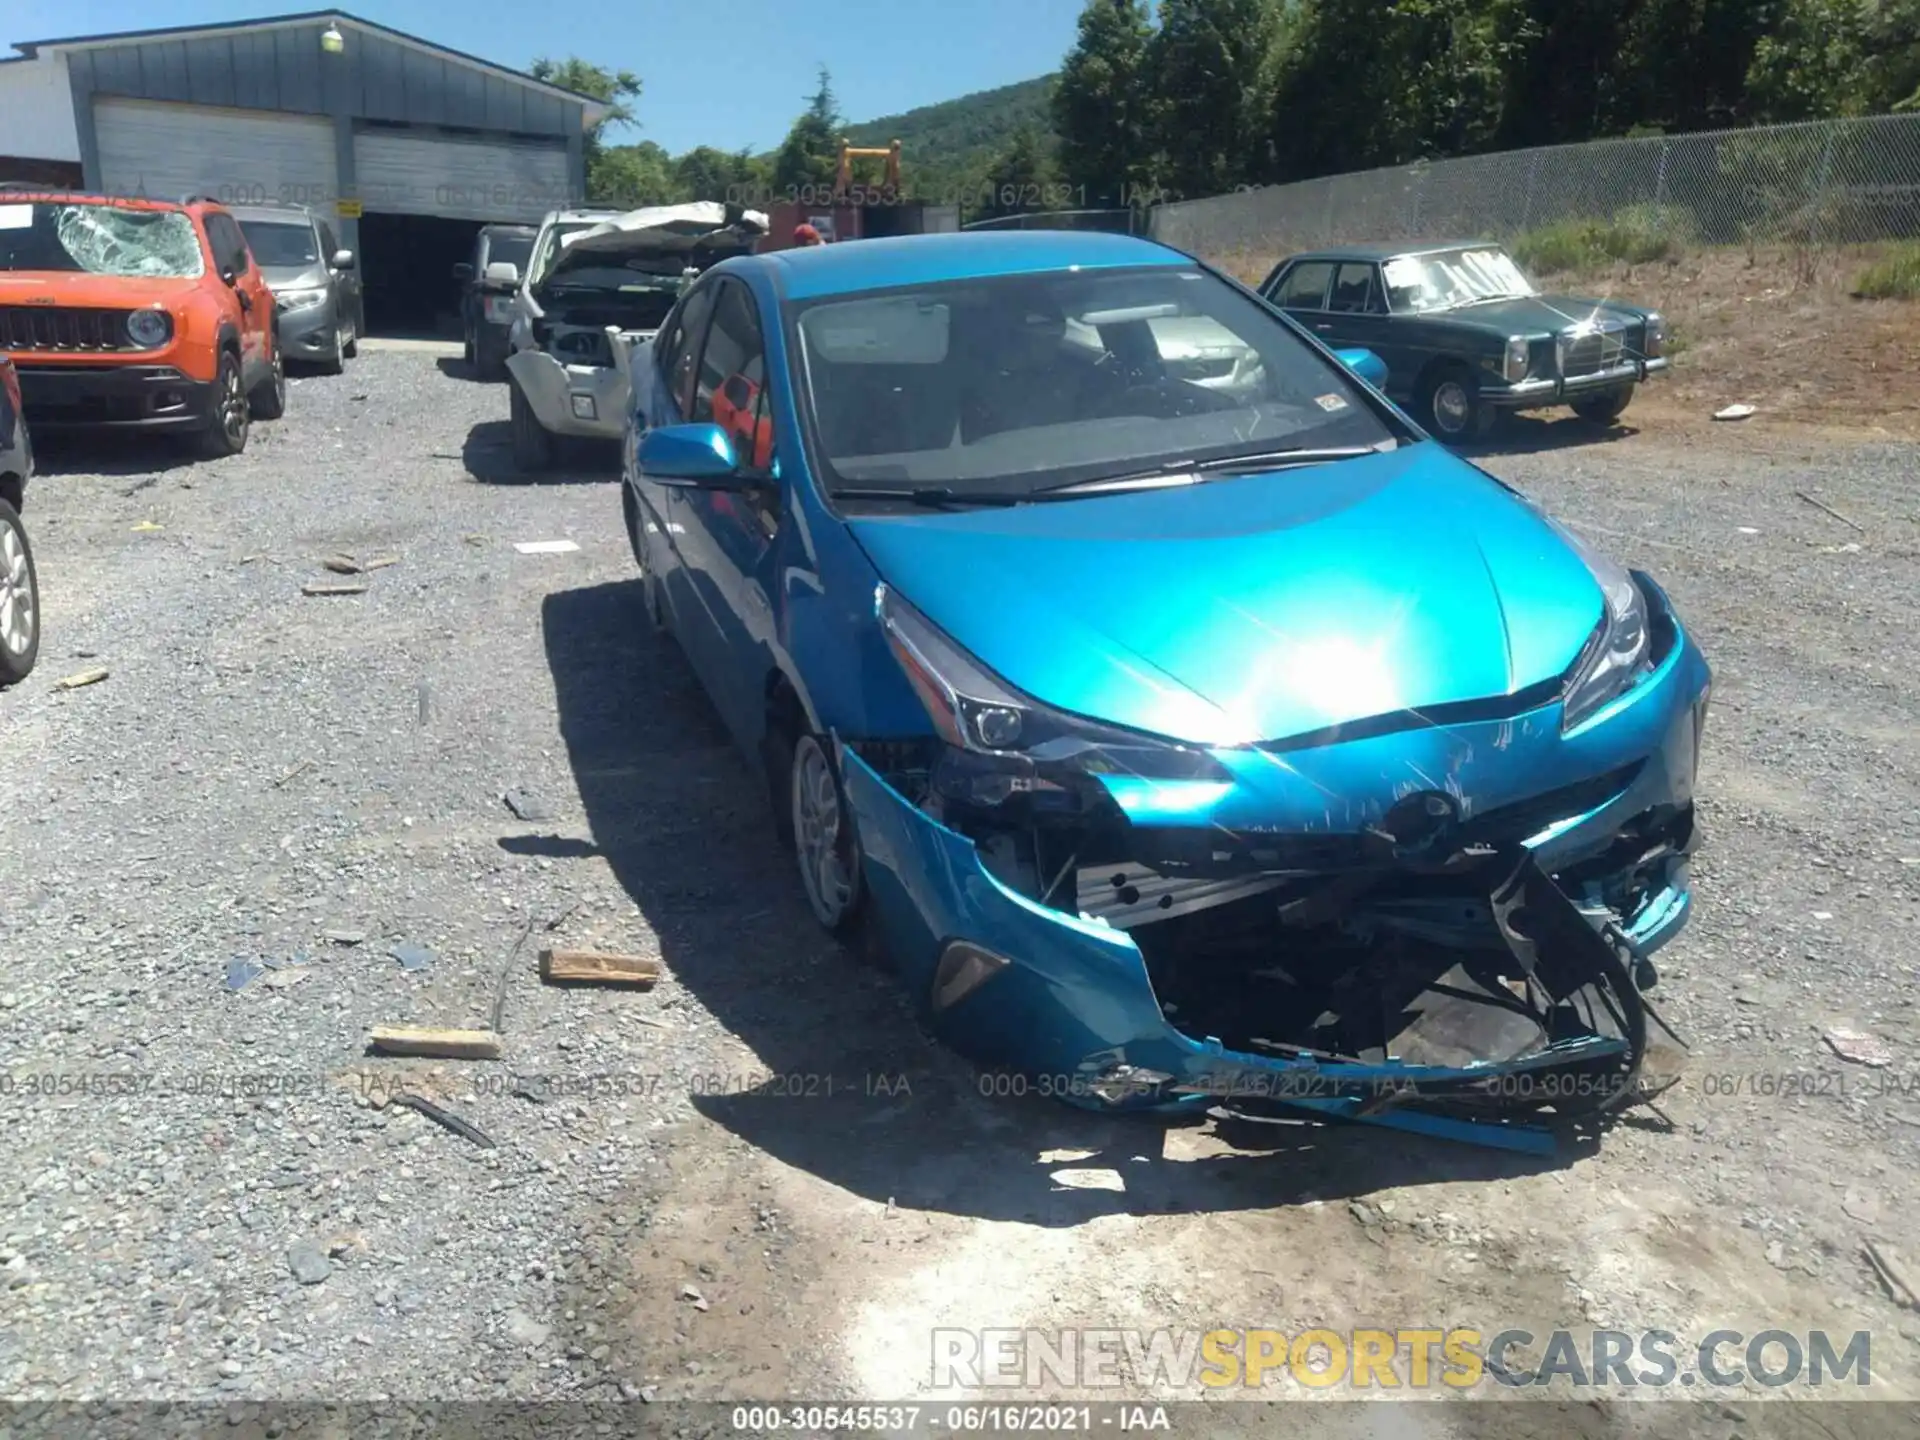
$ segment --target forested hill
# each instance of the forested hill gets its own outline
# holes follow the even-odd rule
[[[1047,103],[1054,77],[1047,76],[970,94],[894,115],[848,126],[843,133],[855,146],[884,146],[896,139],[901,140],[905,177],[916,193],[938,201],[980,183],[989,167],[1023,125],[1050,139],[1052,126]]]

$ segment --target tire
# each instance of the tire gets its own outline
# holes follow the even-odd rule
[[[549,469],[554,464],[555,439],[540,423],[518,384],[509,381],[512,454],[516,467],[525,472],[537,472]]]
[[[472,364],[478,378],[485,382],[496,383],[506,378],[506,364],[507,352],[504,344],[490,344],[483,338],[475,343]]]
[[[469,331],[463,342],[463,362],[470,368],[476,367],[476,343]]]
[[[348,324],[347,337],[341,349],[341,353],[344,358],[356,358],[358,353],[358,321],[350,320]]]
[[[278,420],[286,413],[287,389],[283,358],[276,353],[269,377],[261,382],[248,396],[248,405],[252,418],[262,420]]]
[[[34,668],[40,639],[40,608],[37,579],[31,547],[17,510],[8,502],[0,499],[0,688],[23,681]]]
[[[333,354],[319,362],[320,373],[330,376],[338,376],[344,372],[344,363],[346,352],[345,346],[336,339],[336,346]]]
[[[1570,407],[1577,416],[1592,424],[1606,426],[1613,424],[1625,410],[1633,397],[1635,387],[1631,384],[1572,402]]]
[[[833,761],[822,738],[807,732],[791,739],[784,733],[770,738],[769,755],[787,760],[785,830],[790,836],[803,891],[817,923],[831,936],[844,940],[854,939],[863,925],[866,897],[858,841]]]
[[[1418,398],[1418,420],[1431,435],[1449,445],[1461,444],[1491,430],[1490,408],[1479,401],[1477,383],[1465,365],[1450,363],[1436,368],[1421,385]]]
[[[210,411],[199,437],[200,452],[204,458],[217,459],[236,455],[245,450],[252,416],[243,388],[239,357],[232,350],[223,350],[215,380]]]

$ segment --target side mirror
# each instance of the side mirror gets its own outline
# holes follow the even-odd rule
[[[721,427],[712,423],[692,423],[649,429],[641,436],[636,455],[637,468],[649,478],[674,487],[729,490],[745,487],[738,474],[738,462],[732,441]]]
[[[1384,361],[1373,351],[1363,348],[1350,348],[1336,351],[1337,358],[1348,368],[1376,389],[1383,389],[1388,379],[1389,371]]]
[[[452,267],[452,275],[455,280],[464,283],[472,280],[474,274],[473,267],[470,262],[459,262]]]
[[[488,263],[484,272],[484,278],[489,282],[510,285],[517,285],[521,279],[517,265],[513,262],[497,261]]]
[[[355,263],[355,252],[350,249],[342,249],[336,250],[331,261],[333,268],[344,270],[352,268]]]

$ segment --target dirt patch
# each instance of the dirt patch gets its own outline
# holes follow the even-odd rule
[[[1907,439],[1920,437],[1920,304],[1853,298],[1850,292],[1862,270],[1884,254],[1884,247],[1860,246],[1814,250],[1785,247],[1712,249],[1649,264],[1535,276],[1544,291],[1649,304],[1667,317],[1674,339],[1671,368],[1660,383],[1646,387],[1633,403],[1633,419],[1704,420],[1733,402],[1755,405],[1759,414],[1739,427],[1774,435],[1782,425],[1809,426]],[[1249,283],[1259,284],[1281,257],[1241,253],[1210,258]]]

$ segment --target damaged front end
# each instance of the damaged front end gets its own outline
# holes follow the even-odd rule
[[[553,434],[617,440],[621,436],[629,406],[632,355],[656,335],[682,293],[707,269],[732,256],[750,253],[767,226],[764,215],[732,205],[703,203],[639,209],[559,237],[557,254],[520,294],[508,370],[542,428]]]
[[[1515,696],[1511,713],[1438,724],[1419,715],[1292,744],[1208,747],[1180,744],[1025,705],[993,703],[994,686],[903,601],[881,594],[888,641],[935,722],[938,738],[842,742],[841,771],[871,894],[911,991],[959,1048],[1022,1074],[1033,1088],[1079,1104],[1117,1109],[1223,1105],[1246,1114],[1291,1109],[1536,1152],[1552,1149],[1551,1133],[1516,1121],[1593,1114],[1645,1098],[1652,954],[1686,923],[1694,833],[1692,786],[1709,685],[1706,667],[1651,580],[1636,576],[1656,605],[1634,701],[1604,724],[1568,732],[1560,693]]]

